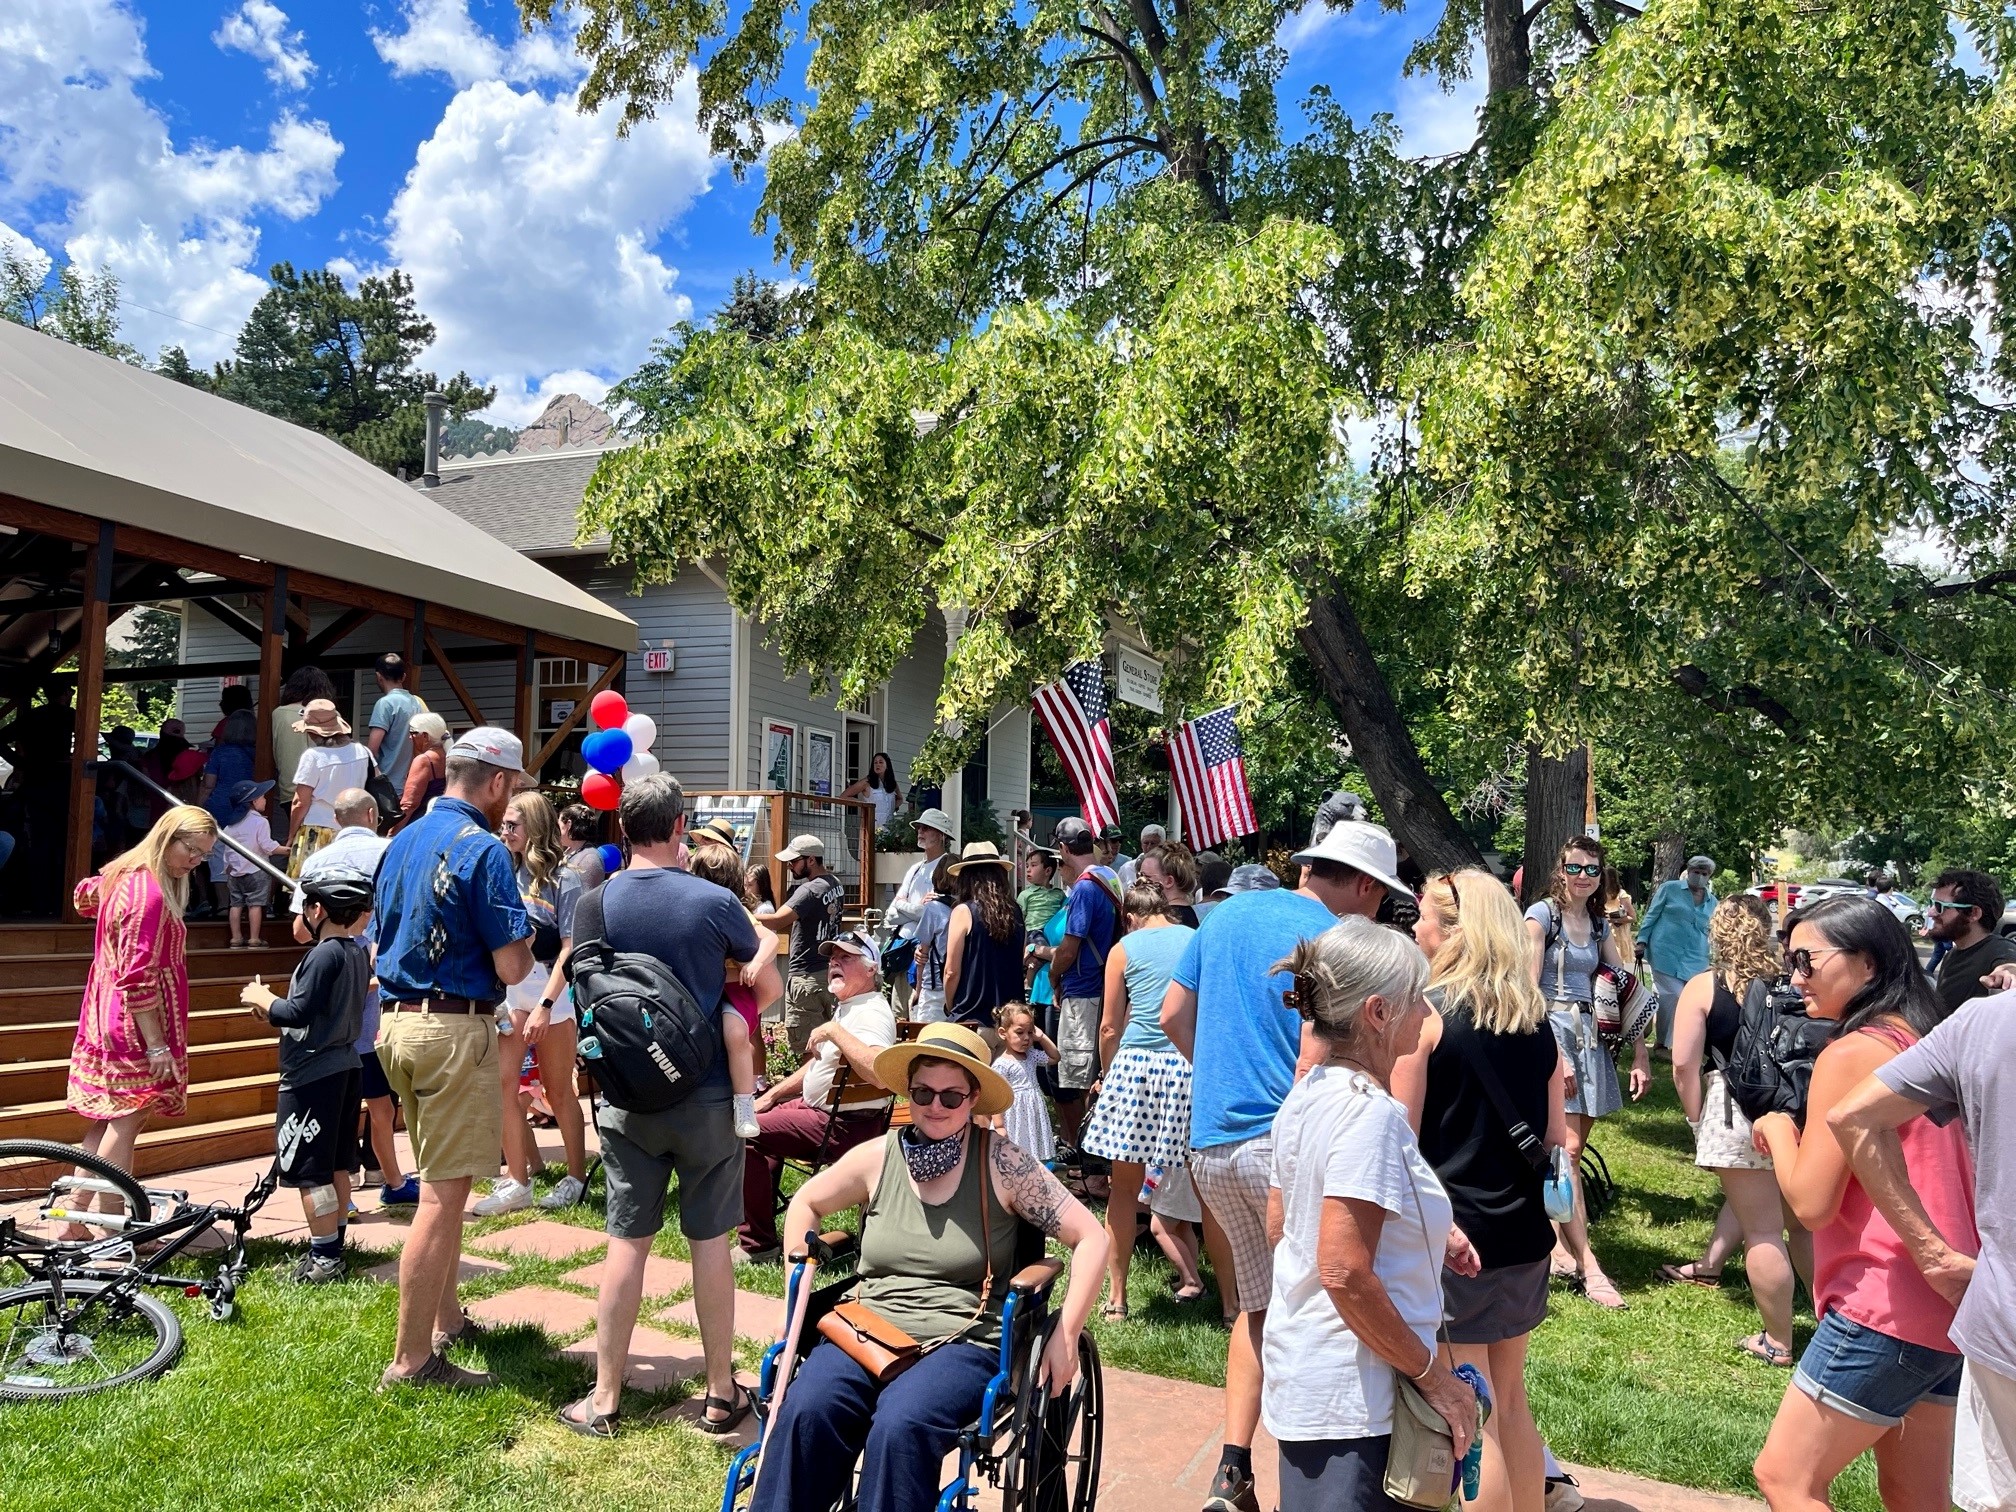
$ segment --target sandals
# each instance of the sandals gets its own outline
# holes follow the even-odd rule
[[[714,1437],[723,1437],[732,1433],[752,1413],[755,1403],[753,1395],[740,1381],[732,1385],[732,1397],[724,1398],[708,1395],[704,1397],[702,1412],[696,1423],[700,1431]],[[718,1409],[728,1414],[720,1418],[709,1417],[709,1413]]]
[[[1101,1306],[1100,1313],[1102,1319],[1108,1321],[1125,1321],[1128,1317],[1128,1309],[1126,1305],[1108,1302]]]
[[[584,1437],[603,1440],[614,1439],[620,1419],[620,1410],[604,1413],[594,1410],[592,1392],[589,1396],[562,1406],[557,1413],[558,1420],[572,1432]]]
[[[1658,1275],[1667,1282],[1687,1284],[1711,1290],[1720,1290],[1720,1273],[1709,1274],[1702,1272],[1696,1262],[1689,1262],[1680,1265],[1666,1264],[1659,1266]]]
[[[1200,1283],[1194,1286],[1181,1287],[1172,1294],[1172,1300],[1180,1304],[1194,1303],[1201,1300],[1206,1294],[1207,1289]]]
[[[1767,1334],[1761,1331],[1757,1334],[1739,1339],[1736,1347],[1744,1353],[1770,1366],[1777,1368],[1791,1368],[1795,1362],[1791,1350],[1772,1344]]]
[[[1629,1304],[1617,1290],[1613,1282],[1604,1274],[1583,1277],[1582,1291],[1584,1296],[1595,1304],[1608,1310],[1617,1311],[1628,1310]]]

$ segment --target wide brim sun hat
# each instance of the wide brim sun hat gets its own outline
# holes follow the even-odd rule
[[[956,876],[969,867],[991,866],[1006,869],[1012,864],[990,841],[975,841],[967,844],[962,850],[959,861],[948,867],[948,875]]]
[[[912,1064],[919,1059],[933,1059],[958,1066],[972,1075],[979,1084],[973,1110],[978,1117],[1004,1113],[1014,1104],[1014,1092],[1007,1080],[991,1066],[986,1041],[974,1030],[960,1023],[934,1023],[925,1025],[916,1040],[899,1043],[879,1052],[874,1061],[875,1080],[899,1096],[907,1092]]]

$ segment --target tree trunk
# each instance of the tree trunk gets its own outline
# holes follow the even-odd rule
[[[1654,839],[1652,850],[1652,882],[1654,886],[1667,880],[1675,879],[1680,875],[1686,855],[1685,835],[1674,831],[1662,831]]]
[[[1528,744],[1525,798],[1526,820],[1521,904],[1529,905],[1547,893],[1560,850],[1570,837],[1584,834],[1586,789],[1588,770],[1588,746],[1579,744],[1560,758],[1548,757],[1537,744]]]
[[[1312,598],[1309,617],[1298,637],[1343,725],[1356,758],[1365,773],[1385,819],[1399,844],[1429,874],[1483,864],[1479,851],[1458,826],[1433,778],[1429,775],[1348,600],[1336,594]]]
[[[1487,58],[1487,88],[1489,97],[1495,98],[1510,91],[1529,88],[1532,63],[1531,56],[1530,27],[1522,0],[1486,0],[1484,11],[1484,39]]]

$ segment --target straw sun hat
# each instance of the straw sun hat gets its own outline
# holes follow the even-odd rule
[[[973,1107],[976,1115],[985,1116],[1006,1112],[1014,1103],[1014,1092],[1004,1077],[991,1066],[986,1041],[974,1030],[962,1024],[940,1022],[926,1025],[916,1040],[897,1044],[881,1051],[874,1060],[875,1079],[883,1086],[899,1093],[908,1088],[912,1064],[919,1059],[933,1059],[954,1065],[969,1073],[979,1085]]]
[[[983,841],[969,842],[962,850],[959,861],[948,868],[949,875],[956,876],[968,868],[987,866],[1009,867],[1010,863],[991,842]]]

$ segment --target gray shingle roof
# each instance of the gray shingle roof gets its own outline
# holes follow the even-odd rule
[[[518,551],[536,555],[577,549],[576,524],[585,488],[605,448],[598,446],[477,459],[443,459],[440,486],[428,492],[430,499]],[[607,546],[606,537],[588,544],[587,550]]]

